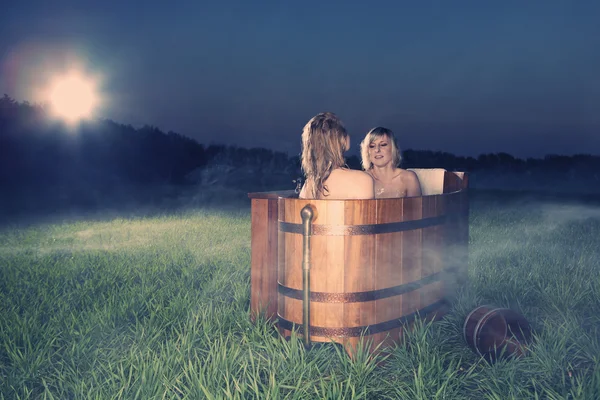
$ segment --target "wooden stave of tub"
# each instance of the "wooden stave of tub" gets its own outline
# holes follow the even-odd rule
[[[309,203],[315,212],[311,242],[311,342],[335,342],[343,344],[351,355],[362,334],[373,341],[372,349],[379,344],[387,345],[399,341],[403,323],[409,323],[417,311],[423,317],[439,317],[444,314],[457,286],[466,279],[468,250],[468,174],[445,171],[443,193],[409,198],[358,200],[299,200],[293,191],[249,193],[252,203],[251,268],[251,316],[253,320],[260,315],[268,319],[277,319],[279,331],[285,336],[289,336],[292,325],[302,335],[302,241],[300,209]],[[451,250],[452,257],[442,257]]]

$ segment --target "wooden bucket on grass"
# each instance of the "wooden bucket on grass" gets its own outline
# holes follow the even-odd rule
[[[507,357],[512,356],[519,357],[527,353],[527,346],[531,340],[531,328],[529,322],[520,314],[512,310],[505,308],[500,308],[487,305],[476,307],[466,318],[463,327],[463,336],[468,345],[479,355],[490,361],[494,361],[501,356]]]

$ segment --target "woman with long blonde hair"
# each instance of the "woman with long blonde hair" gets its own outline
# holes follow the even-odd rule
[[[300,198],[323,199],[367,199],[374,198],[374,184],[371,176],[361,171],[351,170],[346,167],[343,153],[350,149],[350,138],[342,122],[334,113],[324,112],[316,115],[305,125],[302,135],[302,147],[301,164],[305,177],[305,182],[299,195]]]
[[[374,178],[376,198],[382,198],[403,197],[422,196],[421,187],[417,176],[414,172],[399,168],[401,161],[401,154],[394,135],[391,130],[383,127],[376,127],[369,131],[361,143],[361,158],[363,169]]]

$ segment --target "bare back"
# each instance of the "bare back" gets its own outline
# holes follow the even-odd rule
[[[371,199],[375,198],[373,178],[368,174],[362,171],[346,169],[347,168],[339,168],[332,171],[330,175],[324,183],[328,190],[325,194],[321,193],[318,194],[318,199],[330,199],[334,200],[353,199]],[[307,180],[299,195],[300,198],[312,198],[311,194],[312,180]]]

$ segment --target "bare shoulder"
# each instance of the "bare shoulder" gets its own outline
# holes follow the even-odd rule
[[[350,177],[352,184],[356,191],[356,198],[368,199],[375,198],[374,181],[372,176],[366,172],[357,170],[353,170]]]
[[[354,179],[361,179],[365,181],[373,180],[373,177],[368,173],[364,171],[358,170],[346,170],[350,175]]]
[[[338,172],[339,181],[343,186],[344,198],[364,199],[369,199],[374,198],[374,182],[372,176],[363,171],[346,169],[339,169]]]
[[[399,177],[404,181],[409,182],[418,182],[418,177],[414,171],[402,169],[398,168],[399,173]]]
[[[355,170],[344,168],[340,168],[333,171],[332,170],[331,176],[336,175],[339,177],[343,177],[345,179],[361,179],[366,181],[368,179],[372,179],[371,175],[363,171],[359,170]]]
[[[400,178],[407,191],[407,197],[417,196],[422,196],[422,191],[420,183],[418,177],[414,171],[405,170],[403,169],[398,169],[401,171],[399,175]]]

